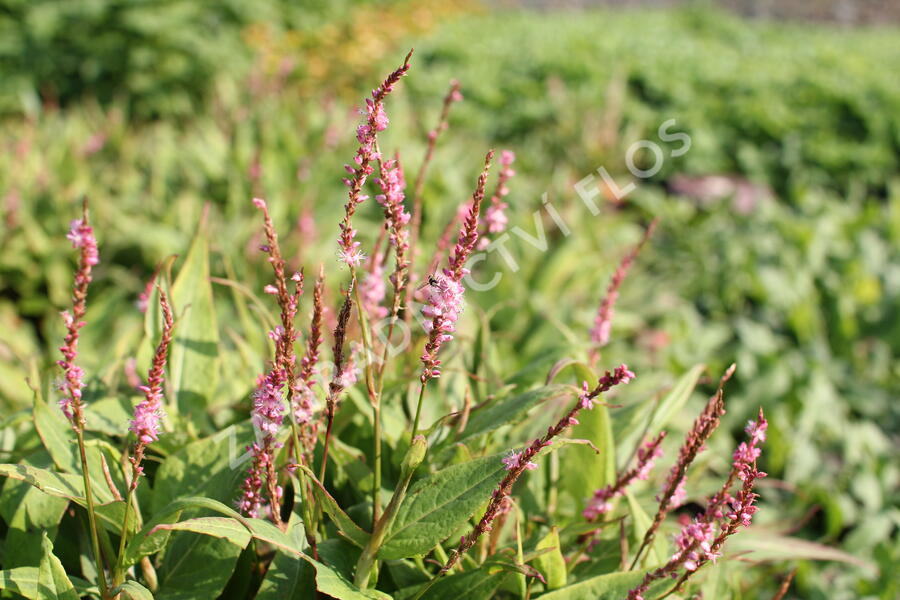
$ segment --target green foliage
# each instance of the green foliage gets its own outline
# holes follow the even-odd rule
[[[495,252],[474,270],[479,282],[499,273],[501,283],[486,292],[469,291],[459,334],[442,355],[447,369],[422,410],[431,443],[378,553],[372,591],[355,587],[353,571],[372,528],[373,426],[362,382],[351,389],[339,408],[326,479],[313,485],[311,501],[322,507],[318,560],[307,545],[298,479],[285,478],[286,495],[297,505],[285,532],[231,510],[248,463],[239,459],[254,436],[248,417],[253,381],[270,357],[265,333],[277,320],[263,287],[271,278],[250,196],[267,196],[289,265],[330,272],[325,304],[335,312],[347,277],[335,268],[333,240],[345,192],[336,171],[353,155],[353,122],[342,103],[294,103],[290,92],[266,94],[243,89],[238,29],[257,18],[293,20],[226,3],[207,11],[192,3],[4,3],[0,31],[5,88],[1,111],[15,110],[36,88],[72,106],[62,111],[30,111],[34,120],[10,120],[0,136],[5,227],[0,232],[0,439],[4,534],[0,588],[33,598],[42,580],[59,593],[83,592],[96,581],[84,520],[84,490],[74,437],[53,403],[62,309],[68,305],[73,253],[63,236],[82,196],[89,196],[101,252],[78,359],[87,372],[88,463],[103,536],[115,546],[125,512],[105,481],[104,460],[115,488],[126,490],[128,422],[136,394],[126,379],[130,357],[144,374],[160,332],[159,312],[139,313],[132,305],[155,269],[176,307],[176,338],[169,358],[166,431],[150,449],[124,562],[135,568],[121,590],[132,598],[213,598],[240,580],[259,598],[311,598],[314,589],[337,598],[412,597],[477,519],[504,471],[499,456],[541,435],[574,400],[574,387],[594,377],[583,363],[592,316],[614,266],[640,233],[634,223],[659,216],[661,226],[622,289],[612,339],[598,364],[628,362],[640,375],[631,387],[580,418],[570,438],[588,440],[544,455],[513,491],[523,518],[496,524],[497,552],[473,547],[456,572],[434,584],[426,598],[486,597],[622,598],[648,568],[668,560],[675,523],[667,522],[638,571],[620,573],[619,523],[605,523],[588,561],[571,561],[589,530],[579,515],[586,496],[624,470],[642,436],[668,429],[666,468],[708,389],[706,378],[737,362],[725,424],[691,472],[689,499],[699,502],[719,485],[740,427],[762,405],[772,422],[761,465],[778,484],[764,487],[757,528],[729,544],[724,560],[696,577],[706,597],[771,594],[790,563],[799,563],[796,594],[814,598],[895,597],[891,571],[898,558],[896,438],[900,320],[896,314],[900,226],[898,163],[900,84],[883,67],[900,61],[895,30],[837,31],[796,25],[756,24],[703,13],[506,14],[469,16],[415,42],[413,69],[391,100],[383,150],[401,149],[411,181],[448,78],[459,77],[467,100],[455,106],[425,187],[423,266],[442,227],[471,188],[484,147],[510,147],[519,155],[509,200],[515,271]],[[604,165],[621,185],[628,180],[624,152],[638,138],[660,141],[657,127],[671,117],[693,144],[618,206],[605,203],[594,217],[571,186]],[[381,491],[385,501],[402,477],[420,336],[412,352],[396,358],[384,384]],[[674,194],[675,175],[739,175],[773,192],[748,208],[730,197],[695,199]],[[632,553],[652,519],[661,472],[648,484],[638,482],[614,508]],[[366,202],[355,217],[364,249],[371,247],[381,224],[380,210]],[[541,206],[544,189],[570,229],[564,235]],[[125,115],[191,117],[136,125]],[[753,570],[727,559],[744,550],[759,563]],[[88,88],[107,108],[73,102]],[[318,28],[330,8],[316,5],[309,26]],[[298,321],[305,336],[310,303],[306,292]],[[541,226],[548,246],[542,253],[523,234],[541,240]],[[212,81],[221,82],[215,102],[206,103]],[[10,15],[29,25],[12,31]]]

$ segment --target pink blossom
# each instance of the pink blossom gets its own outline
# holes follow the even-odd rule
[[[253,404],[252,419],[254,426],[268,437],[275,438],[283,421],[284,406],[282,399],[282,389],[285,383],[283,371],[274,367],[268,374],[259,377],[257,381],[257,388],[253,394]]]
[[[463,308],[463,297],[464,289],[461,283],[453,279],[448,270],[442,273],[431,276],[426,292],[425,305],[422,309],[422,314],[427,318],[423,325],[430,335],[421,359],[425,366],[422,376],[424,381],[428,379],[440,377],[440,361],[437,356],[441,346],[448,341],[452,340],[456,322]]]
[[[99,263],[99,256],[97,244],[92,227],[86,223],[85,219],[76,219],[71,222],[71,228],[66,237],[72,242],[74,248],[81,248],[83,259],[87,265],[94,266]]]
[[[523,453],[514,451],[502,459],[502,461],[505,466],[506,470],[510,471],[522,467],[523,465],[522,461]],[[537,464],[529,460],[524,463],[524,470],[533,470],[538,468]]]
[[[355,241],[356,232],[352,225],[352,219],[358,205],[369,197],[361,193],[367,179],[374,171],[373,162],[380,160],[381,156],[377,149],[377,133],[387,128],[389,122],[383,106],[384,99],[393,90],[394,86],[409,69],[410,53],[400,67],[389,75],[377,89],[373,90],[371,98],[367,98],[364,111],[365,121],[357,128],[357,138],[360,145],[354,157],[355,166],[345,165],[345,169],[351,176],[343,181],[349,187],[348,200],[345,206],[345,215],[339,226],[340,232],[338,243],[340,260],[353,268],[359,265],[364,258],[359,249],[359,242]]]
[[[155,394],[148,386],[139,386],[139,389],[147,394],[146,399],[138,404],[135,408],[133,417],[129,430],[134,433],[139,441],[145,444],[149,444],[158,440],[160,421],[164,416],[164,412],[161,403],[161,395]]]

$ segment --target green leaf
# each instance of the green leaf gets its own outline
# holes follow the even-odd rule
[[[247,546],[252,538],[251,532],[243,525],[234,519],[225,517],[200,517],[174,523],[158,525],[151,531],[151,535],[159,531],[189,531],[226,540],[243,549]]]
[[[155,600],[195,600],[199,598],[215,598],[222,592],[229,580],[242,549],[227,540],[185,532],[175,532],[166,548],[159,571],[159,589]]]
[[[776,561],[805,559],[810,560],[844,562],[876,573],[878,569],[873,563],[838,549],[810,541],[765,531],[759,531],[749,530],[731,538],[725,549],[731,552],[749,552],[749,558],[753,560],[765,560]]]
[[[53,553],[53,545],[48,536],[44,533],[41,541],[43,556],[38,569],[38,579],[37,584],[41,597],[46,599],[71,600],[79,600],[79,596],[59,560]]]
[[[298,560],[297,556],[287,552],[278,550],[275,555],[267,571],[259,590],[255,596],[256,600],[312,600],[316,599],[315,570],[312,564],[305,560]],[[288,535],[290,543],[296,547],[302,549],[306,547],[306,542],[303,524],[298,514],[294,512],[291,516],[288,527]]]
[[[640,544],[652,524],[652,520],[648,514],[644,511],[631,491],[626,489],[625,494],[629,507],[632,518],[632,543]],[[650,546],[650,550],[648,555],[651,559],[650,562],[656,564],[661,564],[665,558],[665,542],[662,536],[656,536]]]
[[[58,473],[21,464],[16,465],[6,464],[0,464],[0,475],[25,482],[50,495],[71,500],[82,506],[86,507],[82,477],[70,474]],[[98,520],[111,531],[120,532],[124,515],[124,501],[113,501],[111,494],[105,485],[101,488],[93,488],[95,499],[95,507]],[[128,521],[133,529],[134,519]]]
[[[69,503],[67,499],[49,495],[22,481],[7,478],[0,496],[0,514],[8,527],[5,537],[3,562],[5,567],[32,566],[39,563],[42,555],[40,540],[44,531],[54,535]],[[43,467],[52,464],[49,455],[41,449],[22,461],[32,466]]]
[[[521,421],[532,407],[547,401],[572,393],[572,387],[563,385],[548,385],[514,396],[505,398],[485,408],[473,412],[468,424],[459,441],[465,441],[479,435],[493,431],[504,425]]]
[[[328,514],[344,536],[355,545],[360,548],[364,548],[368,543],[370,534],[361,529],[340,507],[336,501],[321,484],[311,470],[301,464],[301,467],[306,473],[313,484],[312,489],[317,501],[321,503],[322,509]]]
[[[127,581],[117,588],[115,593],[119,593],[123,594],[125,598],[132,600],[153,600],[153,595],[149,590],[137,582],[132,580]]]
[[[325,565],[308,557],[304,557],[314,568],[316,572],[316,589],[324,594],[340,600],[390,600],[392,596],[373,589],[361,590],[336,571]]]
[[[456,600],[462,598],[469,600],[489,600],[495,597],[497,590],[511,574],[495,566],[491,568],[484,566],[483,567],[445,577],[434,584],[424,597],[430,600]],[[418,587],[403,594],[403,598],[412,596],[418,589]]]
[[[680,377],[674,386],[660,403],[651,420],[645,435],[653,436],[663,429],[668,423],[672,416],[681,411],[689,398],[706,366],[702,364],[697,364],[686,373]]]
[[[611,573],[591,578],[581,582],[561,588],[539,596],[540,600],[621,600],[625,598],[630,590],[639,585],[644,576],[644,571],[633,571]],[[671,582],[667,580],[660,583],[671,586]],[[655,597],[648,594],[644,597]],[[651,585],[651,590],[655,589]]]
[[[173,415],[187,416],[200,431],[206,430],[209,423],[207,412],[214,396],[218,378],[218,353],[219,337],[209,269],[209,252],[205,216],[194,238],[187,256],[172,287],[171,299],[177,322],[172,346],[169,357],[170,383],[175,402]]]
[[[583,410],[577,415],[580,423],[571,429],[571,436],[585,439],[593,443],[599,453],[588,446],[572,447],[566,459],[569,463],[578,465],[578,468],[561,470],[558,486],[569,494],[578,510],[597,488],[601,488],[614,482],[616,478],[615,459],[615,447],[609,410],[606,406],[598,405],[589,410]]]
[[[0,570],[0,590],[5,590],[14,592],[28,599],[38,599],[38,575],[39,569],[36,567],[17,567],[17,568],[6,570]]]
[[[230,507],[213,499],[200,497],[189,497],[175,500],[162,509],[157,511],[152,519],[132,538],[127,547],[123,561],[127,565],[135,564],[141,557],[160,551],[169,537],[164,529],[156,529],[161,525],[168,524],[176,521],[185,509],[203,509],[219,513],[234,518],[246,521],[239,513]]]
[[[564,558],[561,550],[558,527],[553,526],[550,531],[536,546],[536,550],[550,549],[550,551],[542,554],[534,560],[534,565],[546,579],[548,589],[552,590],[560,588],[565,585],[567,572]]]
[[[48,405],[36,397],[33,408],[33,415],[35,427],[44,445],[58,468],[64,472],[81,476],[82,468],[76,438],[68,421],[57,407]],[[90,478],[95,495],[101,491],[108,497],[104,502],[109,501],[113,498],[103,471],[102,462],[106,462],[112,481],[120,491],[126,489],[126,484],[120,468],[121,458],[120,452],[103,440],[87,440],[85,446]]]
[[[412,485],[378,554],[381,559],[405,558],[426,553],[465,523],[480,506],[489,498],[492,491],[503,478],[505,471],[500,455],[494,455],[451,466],[417,481]]]
[[[192,442],[167,457],[157,471],[154,482],[153,512],[157,512],[179,497],[207,497],[230,504],[241,480],[245,475],[248,464],[243,458],[248,458],[245,447],[253,441],[253,431],[249,422],[228,427],[212,436]]]

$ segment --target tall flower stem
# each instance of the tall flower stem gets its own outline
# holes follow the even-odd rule
[[[106,579],[100,548],[93,496],[91,486],[88,464],[85,447],[83,429],[78,427],[75,431],[79,448],[87,509],[91,538],[92,548],[95,558],[98,576],[98,586],[101,592],[103,599],[109,597],[109,591]]]
[[[410,435],[410,445],[412,442],[415,437],[419,424],[421,411],[425,392],[426,382],[421,382],[420,389],[418,397],[417,406],[414,418],[413,424]]]
[[[103,598],[107,598],[109,594],[102,558],[84,438],[85,421],[82,403],[82,393],[84,372],[75,362],[78,351],[79,333],[84,324],[88,287],[91,280],[92,268],[100,262],[96,239],[89,221],[87,199],[82,207],[82,218],[71,223],[71,229],[67,237],[80,252],[79,266],[75,273],[72,295],[72,312],[64,311],[62,315],[67,331],[64,344],[60,349],[63,355],[63,360],[57,361],[65,373],[65,380],[61,386],[64,396],[60,401],[60,407],[72,426],[76,436],[80,455],[86,507],[88,516],[92,547],[97,569],[98,585]]]
[[[356,299],[357,313],[360,324],[365,359],[364,376],[369,400],[373,410],[373,445],[373,522],[379,518],[381,511],[380,489],[381,485],[381,454],[382,438],[380,406],[380,398],[375,385],[372,361],[374,353],[368,321],[365,308],[361,295],[359,285],[353,285]],[[355,268],[351,267],[352,278],[355,283],[356,277]]]

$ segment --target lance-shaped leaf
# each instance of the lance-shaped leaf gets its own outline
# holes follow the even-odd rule
[[[207,410],[213,398],[218,378],[218,351],[219,337],[209,269],[209,254],[205,216],[195,235],[189,251],[172,287],[172,302],[177,321],[173,343],[169,358],[170,382],[174,398],[174,415],[189,416],[196,426],[202,430],[208,423]]]
[[[53,553],[53,545],[48,536],[44,533],[42,540],[43,557],[39,565],[37,586],[40,596],[49,600],[79,600],[79,595],[76,591],[74,586],[68,577],[60,561]]]
[[[342,534],[357,547],[364,548],[369,541],[370,534],[361,529],[343,510],[318,480],[312,471],[302,465],[300,467],[307,475],[312,483],[313,493],[323,509],[331,518]]]
[[[541,600],[621,600],[625,598],[630,590],[639,585],[644,576],[644,571],[631,571],[611,573],[591,578],[575,584],[564,587],[540,596]],[[651,585],[650,592],[644,596],[648,598],[656,597],[656,591],[666,586],[671,587],[671,582],[667,579]]]
[[[468,440],[476,436],[493,431],[504,425],[516,423],[522,420],[530,409],[546,401],[572,393],[571,387],[563,385],[548,385],[521,394],[505,398],[495,403],[473,412],[460,441]]]
[[[536,550],[548,550],[548,552],[542,554],[534,559],[534,566],[543,575],[546,580],[547,589],[553,590],[565,586],[567,572],[564,558],[562,554],[559,537],[559,532],[557,527],[552,527],[549,533],[537,543]]]
[[[505,471],[500,455],[494,455],[451,466],[417,481],[412,485],[378,554],[381,559],[396,559],[425,554],[463,525],[490,496],[492,491],[503,478]]]

